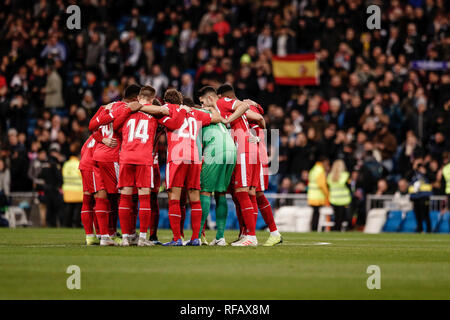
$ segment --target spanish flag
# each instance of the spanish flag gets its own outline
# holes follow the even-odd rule
[[[306,54],[296,54],[288,55],[283,57],[277,56],[272,56],[272,65],[274,78],[276,83],[282,85],[297,85],[301,86],[306,85],[319,85],[319,68],[317,58],[315,53],[308,53]]]

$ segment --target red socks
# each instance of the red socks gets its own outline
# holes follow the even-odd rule
[[[243,220],[245,224],[247,232],[247,235],[251,236],[255,236],[255,220],[254,216],[255,216],[254,208],[249,196],[248,192],[236,192],[235,194],[240,206],[242,215],[243,216]]]
[[[151,193],[150,198],[151,213],[150,232],[150,237],[155,237],[157,236],[157,232],[159,221],[159,206],[157,197],[157,193]]]
[[[132,215],[132,208],[133,204],[132,199],[132,195],[129,195],[121,194],[120,198],[119,207],[118,209],[121,228],[123,234],[127,234],[129,235],[131,231],[130,218],[131,213]]]
[[[135,234],[136,232],[136,226],[138,214],[138,194],[136,193],[135,192],[132,196],[132,210],[130,213],[129,219],[130,227],[130,234]]]
[[[190,203],[191,207],[191,221],[192,233],[191,240],[197,239],[200,231],[201,225],[202,212],[201,203],[200,201],[194,201]]]
[[[256,195],[250,195],[249,193],[249,197],[252,203],[254,209],[254,213],[257,213],[254,216],[254,220],[255,226],[256,228],[258,213],[258,206],[257,202]]]
[[[276,231],[277,227],[275,223],[272,211],[272,208],[265,195],[262,195],[257,198],[257,203],[260,211],[266,224],[268,225],[270,232]]]
[[[186,215],[186,202],[185,200],[182,204],[180,201],[180,211],[181,215],[180,224],[180,236],[184,238],[184,227]]]
[[[81,210],[81,219],[86,235],[94,234],[93,228],[94,214],[94,209],[93,196],[91,195],[84,194],[83,197],[83,202]]]
[[[100,234],[103,235],[109,235],[109,215],[110,207],[109,200],[107,199],[100,198],[96,198],[95,213],[99,224],[100,230]]]
[[[146,194],[148,195],[139,195],[139,210],[140,228],[140,232],[142,233],[146,233],[149,227],[150,223],[151,212],[150,205],[150,194]]]
[[[109,233],[112,237],[117,231],[118,209],[118,204],[119,194],[108,194],[108,198],[110,203],[110,208],[111,208],[109,216]]]
[[[180,201],[178,200],[169,200],[169,213],[168,211],[170,224],[173,234],[173,240],[176,241],[181,238],[180,231],[180,222],[181,218],[180,205]]]
[[[239,227],[239,235],[240,237],[243,233],[245,236],[246,232],[246,229],[241,211],[239,202],[235,194],[233,192],[232,197],[233,201],[235,205],[237,218],[238,219]]]

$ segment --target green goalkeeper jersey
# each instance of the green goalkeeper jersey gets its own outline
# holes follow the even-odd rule
[[[203,155],[203,163],[207,165],[215,163],[216,164],[224,164],[232,161],[234,155],[235,160],[236,148],[233,140],[226,127],[223,123],[217,123],[202,128],[201,140]],[[210,113],[209,111],[201,109],[197,109],[206,113]]]

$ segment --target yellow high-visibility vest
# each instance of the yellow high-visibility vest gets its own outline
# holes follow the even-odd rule
[[[329,200],[332,205],[341,206],[348,206],[351,202],[351,196],[350,191],[346,184],[349,178],[349,172],[342,172],[338,180],[339,181],[333,181],[330,173],[327,178],[327,182],[329,186]]]
[[[78,203],[83,201],[83,190],[81,174],[78,168],[79,166],[79,159],[73,156],[65,162],[62,168],[63,183],[62,188],[63,192],[64,202],[73,203]]]
[[[308,177],[309,182],[308,183],[307,196],[308,202],[312,200],[312,201],[316,201],[325,202],[326,197],[325,196],[324,192],[320,188],[317,182],[318,177],[320,174],[324,174],[324,169],[322,165],[315,164],[313,168],[310,171]]]
[[[443,175],[445,179],[446,183],[445,193],[448,194],[450,194],[450,163],[449,163],[445,165],[443,169]]]

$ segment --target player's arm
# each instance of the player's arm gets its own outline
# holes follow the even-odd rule
[[[109,113],[109,109],[108,111],[104,106],[101,106],[97,111],[96,113],[91,119],[89,123],[89,131],[93,132],[97,130],[102,124],[101,125],[100,119],[105,113]]]
[[[158,120],[159,123],[163,125],[170,130],[173,131],[180,128],[183,122],[186,117],[186,111],[185,109],[181,109],[180,111],[176,113],[173,117],[166,116]]]
[[[97,143],[101,143],[111,148],[115,148],[117,145],[117,140],[114,138],[103,137],[100,131],[101,130],[96,130],[92,135],[92,136]]]
[[[210,111],[211,113],[211,119],[210,123],[213,124],[219,123],[224,121],[222,120],[224,120],[216,109],[211,107],[206,107],[203,109]]]
[[[250,105],[249,103],[243,102],[239,100],[236,100],[235,103],[234,111],[231,116],[226,119],[224,119],[223,123],[227,124],[231,123],[235,120],[239,118],[249,109]]]
[[[141,107],[140,111],[142,111],[151,115],[155,117],[158,117],[169,116],[169,112],[168,108],[162,106],[152,105],[146,105]]]
[[[251,110],[248,110],[246,113],[247,119],[251,122],[257,123],[259,127],[265,129],[266,127],[265,121],[264,117],[260,114]]]

